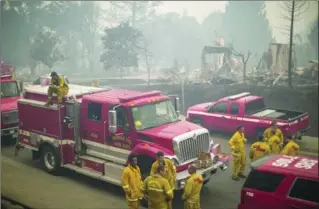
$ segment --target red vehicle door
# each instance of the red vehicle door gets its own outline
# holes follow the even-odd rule
[[[230,103],[228,108],[228,112],[230,116],[228,124],[229,126],[229,128],[231,132],[235,132],[237,127],[240,125],[244,125],[242,124],[242,120],[238,120],[239,106],[240,108],[239,104],[234,102],[235,103]]]
[[[132,142],[132,133],[131,135],[132,128],[129,122],[128,117],[128,113],[126,109],[122,106],[119,106],[115,108],[117,115],[117,132],[113,134],[114,133],[109,133],[108,128],[106,128],[107,143],[112,146],[113,146],[124,149],[131,150]]]
[[[231,115],[227,114],[228,102],[219,102],[215,104],[208,110],[208,112],[210,115],[208,119],[208,123],[210,127],[210,129],[226,132],[230,131],[230,127],[228,126],[228,122],[230,118],[230,116]]]
[[[84,124],[82,124],[83,129],[82,132],[84,139],[89,140],[93,142],[101,143],[104,144],[104,122],[106,118],[107,113],[106,111],[102,111],[102,104],[97,102],[91,102],[89,101],[85,104],[84,102],[84,110],[82,116],[82,120]]]
[[[241,197],[241,201],[238,208],[243,209],[283,209],[283,199],[280,194],[280,189],[278,189],[283,182],[286,176],[279,174],[271,173],[259,171],[254,169],[250,173],[243,187]]]
[[[287,196],[284,209],[315,209],[319,208],[319,182],[314,180],[301,178],[296,178]]]

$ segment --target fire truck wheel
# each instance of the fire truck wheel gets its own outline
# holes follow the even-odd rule
[[[60,159],[56,152],[55,152],[53,148],[47,145],[41,150],[41,162],[44,169],[49,173],[56,174],[58,171],[60,167]]]

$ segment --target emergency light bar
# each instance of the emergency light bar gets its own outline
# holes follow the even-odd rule
[[[230,100],[234,100],[244,97],[251,95],[249,92],[245,92],[240,94],[229,96],[228,99]]]
[[[157,96],[161,95],[161,91],[152,91],[148,92],[138,93],[134,95],[122,96],[118,98],[121,102],[126,102],[131,100],[145,98],[143,97]]]

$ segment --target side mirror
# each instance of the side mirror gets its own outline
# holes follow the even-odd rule
[[[63,123],[68,124],[72,123],[72,119],[69,117],[64,117]]]
[[[112,133],[116,133],[117,131],[117,118],[116,111],[114,110],[110,110],[109,113],[109,132]]]
[[[175,97],[175,109],[177,113],[178,117],[180,114],[180,102],[179,97]]]
[[[23,91],[23,81],[18,81],[18,87],[21,94]]]

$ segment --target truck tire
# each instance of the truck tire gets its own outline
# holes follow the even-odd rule
[[[58,174],[59,171],[61,167],[60,166],[61,161],[60,157],[52,147],[48,145],[44,145],[44,147],[40,150],[41,154],[41,162],[43,169],[49,173],[54,174]]]
[[[203,122],[201,118],[196,117],[192,117],[191,119],[190,117],[190,122],[191,122],[203,127]]]

